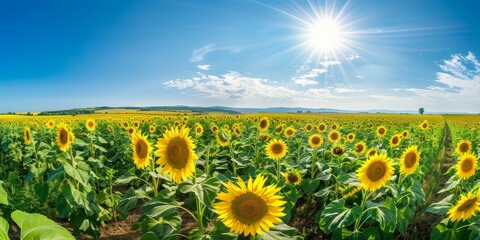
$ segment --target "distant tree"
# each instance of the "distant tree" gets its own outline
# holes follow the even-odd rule
[[[424,114],[424,108],[422,107],[423,108],[419,108],[419,110],[418,110],[420,114]]]

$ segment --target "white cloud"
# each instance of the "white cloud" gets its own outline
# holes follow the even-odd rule
[[[396,93],[410,93],[410,96],[396,96],[370,95],[370,97],[380,99],[386,102],[401,102],[421,105],[437,111],[455,111],[476,112],[480,111],[479,97],[480,95],[480,64],[474,53],[470,52],[467,55],[457,54],[450,55],[450,59],[445,60],[439,65],[440,71],[436,73],[435,85],[431,85],[424,88],[417,88],[391,89]]]
[[[197,65],[197,68],[201,70],[206,70],[204,71],[210,70],[211,65],[205,64],[207,65]]]
[[[360,75],[357,75],[356,78],[361,79],[365,79],[365,77]]]
[[[206,45],[198,49],[193,50],[192,55],[192,56],[190,59],[191,62],[199,62],[203,60],[205,55],[210,52],[215,51],[216,49],[214,44],[208,44],[210,45]]]
[[[191,62],[201,62],[204,58],[205,55],[211,52],[216,51],[227,51],[231,53],[238,53],[242,50],[238,47],[234,46],[218,47],[214,44],[209,44],[200,48],[193,50],[192,55],[190,59]]]
[[[310,85],[315,85],[319,84],[318,82],[313,79],[317,78],[320,74],[328,72],[327,71],[327,69],[312,69],[305,73],[300,75],[300,76],[293,77],[292,79],[294,82],[295,83],[303,86]]]
[[[214,75],[206,75],[201,73],[197,73],[199,76],[188,79],[178,79],[164,83],[164,86],[171,88],[184,89],[188,88],[202,95],[215,98],[222,99],[258,99],[258,97],[277,98],[287,98],[298,95],[298,92],[282,86],[275,86],[267,79],[247,77],[240,74],[240,73],[233,71],[218,76]]]
[[[360,58],[360,56],[358,54],[354,53],[349,53],[348,55],[347,53],[346,59],[351,62],[352,61],[353,61]]]
[[[341,63],[340,61],[336,60],[326,60],[318,63],[322,65],[326,68],[328,68],[330,66],[336,65],[340,65]]]
[[[341,88],[334,88],[333,90],[337,93],[352,93],[365,92],[366,90],[361,89],[357,89]]]

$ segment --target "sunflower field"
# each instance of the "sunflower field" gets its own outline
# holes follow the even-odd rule
[[[234,115],[178,113],[167,114],[147,113],[118,113],[69,116],[34,116],[0,115],[0,239],[100,239],[106,237],[109,228],[120,223],[131,233],[126,239],[156,240],[161,239],[423,239],[480,239],[480,172],[476,172],[480,148],[480,115],[330,114],[248,114]]]

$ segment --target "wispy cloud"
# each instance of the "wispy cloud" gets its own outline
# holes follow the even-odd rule
[[[210,70],[211,65],[205,64],[207,65],[197,65],[197,68],[201,70],[206,70],[204,71]]]
[[[421,105],[427,105],[431,109],[436,109],[436,111],[465,111],[469,112],[480,111],[480,105],[478,104],[480,93],[480,64],[474,53],[469,52],[465,55],[459,54],[451,54],[450,58],[443,61],[439,65],[440,71],[436,73],[435,85],[431,85],[424,88],[396,88],[391,90],[397,95],[370,95],[370,97],[380,99],[386,102],[410,102]],[[402,93],[411,95],[403,96],[397,96]]]
[[[240,47],[232,46],[219,47],[214,44],[209,44],[200,48],[193,50],[192,55],[190,59],[191,62],[200,62],[204,59],[205,55],[211,52],[216,51],[227,51],[231,53],[237,53],[241,51]]]
[[[309,85],[315,85],[319,84],[315,79],[321,74],[327,72],[327,69],[312,69],[307,72],[298,76],[293,77],[292,79],[296,85],[297,84],[304,86]]]
[[[193,49],[192,56],[190,59],[191,62],[199,62],[203,60],[205,55],[210,52],[215,51],[216,49],[214,44],[210,44],[194,50]]]
[[[360,58],[360,56],[358,54],[354,53],[349,53],[348,55],[347,53],[346,59],[351,62],[352,61],[353,61]]]

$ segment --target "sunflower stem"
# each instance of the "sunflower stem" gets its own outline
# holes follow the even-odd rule
[[[153,184],[152,186],[154,194],[154,198],[158,196],[158,185],[157,178],[153,176],[156,175],[155,162],[153,158],[150,159],[152,159],[151,168],[152,174],[153,172],[152,179],[152,184]]]
[[[363,216],[363,212],[365,207],[366,201],[372,192],[368,193],[367,194],[367,190],[363,189],[362,190],[362,203],[361,201],[362,214]],[[355,224],[354,230],[356,233],[359,229],[361,220],[361,217],[360,217],[356,219]]]
[[[278,159],[276,160],[277,166],[277,172],[276,177],[278,183],[280,181],[280,177],[281,167],[280,159]]]
[[[310,160],[312,160],[311,165],[312,163],[311,168],[311,180],[314,180],[315,176],[315,169],[316,157],[317,153],[316,149],[317,148],[313,149],[312,159]]]

